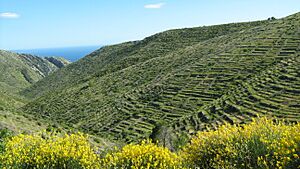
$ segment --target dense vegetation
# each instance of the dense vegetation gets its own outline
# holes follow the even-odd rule
[[[269,115],[287,119],[291,121],[298,121],[300,116],[299,95],[300,78],[299,74],[300,12],[282,19],[199,27],[166,31],[149,37],[143,40],[104,47],[94,52],[77,62],[65,67],[36,83],[22,92],[24,96],[36,99],[23,107],[22,111],[44,119],[48,119],[71,128],[77,128],[90,133],[112,139],[133,142],[150,137],[165,141],[170,147],[176,149],[176,138],[188,137],[199,130],[214,129],[226,122],[233,124],[246,123],[258,115]]]
[[[0,166],[13,169],[32,168],[42,169],[49,168],[75,168],[105,168],[109,169],[122,168],[174,169],[179,168],[193,168],[197,167],[204,168],[254,168],[258,169],[271,168],[296,168],[300,167],[300,124],[289,125],[279,121],[274,122],[265,118],[261,118],[247,125],[239,126],[235,126],[227,124],[214,131],[210,131],[200,132],[192,139],[190,144],[185,145],[182,149],[177,152],[172,152],[168,149],[151,142],[150,140],[143,141],[139,144],[130,144],[123,147],[107,151],[100,150],[90,144],[87,136],[80,133],[76,134],[63,135],[51,133],[44,133],[28,135],[18,135],[5,140],[4,146],[4,150],[0,155]]]

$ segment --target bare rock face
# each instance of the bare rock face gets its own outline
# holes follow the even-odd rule
[[[69,64],[71,62],[61,57],[45,57],[46,61],[47,60],[56,66],[56,67],[61,68]]]

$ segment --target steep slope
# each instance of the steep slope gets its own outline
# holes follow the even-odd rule
[[[298,120],[300,115],[298,94],[299,76],[297,67],[299,55],[300,31],[300,12],[285,18],[273,21],[233,24],[169,31],[149,37],[142,41],[125,43],[100,49],[80,61],[65,68],[49,76],[24,92],[28,96],[39,96],[37,91],[42,90],[43,95],[23,108],[25,112],[49,119],[101,135],[112,136],[113,139],[123,139],[129,142],[153,135],[157,127],[164,124],[179,132],[184,131],[192,134],[195,130],[214,127],[227,121],[233,123],[246,122],[257,114],[269,114],[284,117],[283,113],[292,114],[292,120]],[[254,95],[253,87],[261,88],[268,94],[274,93],[278,94],[277,103],[269,100],[267,95],[263,96],[256,102],[247,100],[247,90]],[[271,77],[274,81],[274,85],[254,86],[248,87],[254,83],[251,79],[258,84]],[[291,74],[287,73],[280,74],[280,69],[285,63],[291,66]],[[244,104],[235,103],[243,94],[238,87],[242,87],[245,96],[240,98]],[[252,109],[246,106],[247,102],[258,104]],[[287,96],[291,101],[285,104],[283,96]],[[59,88],[49,93],[48,89]],[[215,36],[211,35],[211,30],[215,30]],[[266,69],[271,72],[267,77]],[[235,98],[231,103],[229,98]],[[51,82],[57,82],[53,86]]]

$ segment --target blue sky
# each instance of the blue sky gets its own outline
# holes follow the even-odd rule
[[[277,18],[283,17],[300,11],[300,0],[205,0],[105,0],[0,0],[0,49],[5,49],[9,50],[16,49],[42,48],[76,46],[101,45],[112,44],[132,40],[142,39],[147,36],[169,29],[226,23],[234,22],[260,20],[273,16]]]

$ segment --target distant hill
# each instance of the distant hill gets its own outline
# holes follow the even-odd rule
[[[23,96],[35,100],[23,106],[22,111],[88,132],[113,139],[130,142],[149,137],[157,137],[164,128],[179,137],[183,133],[188,135],[194,134],[196,130],[205,130],[209,128],[215,128],[219,125],[228,122],[233,124],[246,123],[258,115],[274,116],[293,121],[299,121],[300,117],[300,66],[299,52],[300,48],[300,12],[281,19],[210,26],[171,30],[148,37],[143,40],[103,47],[80,60],[49,75],[21,92]]]
[[[29,85],[34,83],[53,72],[62,67],[70,63],[70,62],[62,58],[56,58],[52,57],[44,59],[33,55],[25,54],[19,54],[2,50],[0,50],[0,60],[1,60],[0,64],[1,73],[0,77],[1,87],[2,90],[7,90],[11,89],[15,92],[19,91],[19,90],[29,86]]]
[[[8,97],[12,95],[16,95],[14,97],[10,97],[10,99],[15,98],[18,92],[34,83],[62,67],[70,63],[66,60],[62,58],[49,58],[45,59],[35,56],[27,54],[19,54],[7,51],[0,50],[0,72],[1,70],[0,79],[0,95],[6,95],[5,97]],[[4,102],[8,102],[9,99],[4,99],[3,100],[4,96],[0,100],[0,105],[3,104],[4,106]]]

